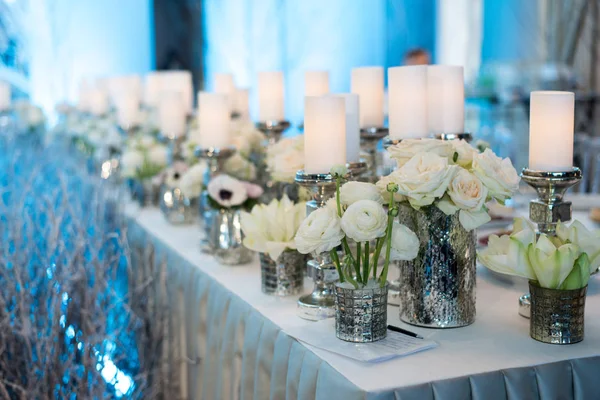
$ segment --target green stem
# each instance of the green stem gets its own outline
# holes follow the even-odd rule
[[[362,275],[360,269],[362,260],[361,253],[361,243],[357,241],[357,253],[355,266],[356,274],[356,279],[360,284],[362,281]]]
[[[369,276],[369,251],[370,253],[369,245],[370,245],[368,241],[366,242],[365,243],[364,255],[363,276],[363,280],[366,286]]]
[[[356,262],[353,255],[351,251],[346,237],[344,236],[342,240],[342,244],[345,254],[350,257],[352,263],[355,268],[356,266]]]
[[[341,206],[340,195],[341,177],[338,175],[336,175],[336,200],[338,215],[341,219],[342,215]]]
[[[389,262],[391,249],[391,242],[393,222],[394,202],[394,193],[390,193],[390,199],[388,211],[388,220],[386,240],[387,244],[385,261],[382,273],[380,277],[380,285],[382,288],[386,284],[389,266]]]
[[[382,237],[381,237],[377,239],[377,241],[373,258],[373,279],[377,279],[377,270],[379,257],[384,243],[386,238]]]
[[[339,278],[340,282],[342,283],[345,281],[339,258],[336,249],[331,249],[330,252],[331,257],[333,260],[337,270],[338,270]]]

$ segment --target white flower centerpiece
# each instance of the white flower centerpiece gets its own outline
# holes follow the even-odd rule
[[[369,183],[349,182],[341,186],[341,177],[348,173],[346,167],[334,167],[330,173],[336,177],[336,196],[323,207],[314,211],[304,220],[297,233],[295,240],[299,252],[304,254],[329,252],[338,271],[340,281],[336,285],[336,336],[343,340],[355,342],[370,342],[382,339],[386,336],[387,324],[387,278],[390,260],[412,260],[418,255],[419,243],[416,236],[410,229],[394,220],[398,213],[398,206],[395,199],[399,186],[390,182],[383,196],[375,185]],[[379,260],[383,255],[384,261],[382,269],[378,270]],[[341,245],[343,254],[338,254],[338,249]],[[354,243],[356,248],[354,253],[351,248]],[[384,207],[383,203],[387,203],[387,212]]]
[[[269,145],[266,150],[266,170],[267,176],[264,183],[267,188],[271,191],[271,197],[278,198],[285,194],[294,199],[299,198],[298,188],[295,182],[295,176],[297,171],[304,169],[304,135],[299,135],[288,138],[283,138],[276,142]]]
[[[481,153],[463,140],[446,141],[434,139],[407,139],[387,149],[391,158],[397,162],[398,168],[376,184],[383,194],[390,182],[399,186],[395,197],[399,202],[399,220],[416,232],[421,246],[418,255],[413,262],[400,262],[400,284],[401,320],[415,325],[440,328],[466,326],[475,320],[475,286],[476,278],[475,229],[490,220],[486,205],[488,201],[495,200],[503,204],[518,190],[520,179],[510,160],[498,158],[488,147]]]
[[[178,160],[172,163],[172,165],[153,178],[153,183],[160,188],[160,208],[167,221],[173,224],[190,224],[196,221],[199,211],[197,199],[198,195],[188,197],[185,193],[186,191],[193,192],[188,186],[185,191],[182,189],[182,184],[184,177],[193,175],[195,171],[190,168],[186,162]]]
[[[261,268],[262,291],[267,294],[271,294],[279,296],[286,296],[300,293],[303,289],[304,271],[306,266],[307,256],[298,252],[294,238],[299,227],[306,215],[306,203],[293,203],[285,194],[281,200],[274,199],[268,204],[260,204],[253,207],[251,212],[242,212],[241,219],[241,225],[244,236],[243,244],[248,248],[259,253]]]
[[[260,186],[244,181],[239,180],[228,175],[223,174],[212,178],[206,189],[210,208],[204,212],[204,224],[209,250],[221,263],[229,265],[236,265],[248,263],[251,259],[253,253],[243,245],[244,237],[241,226],[241,212],[252,208],[258,201],[263,192]]]
[[[517,218],[514,223],[512,234],[503,236],[491,235],[486,248],[478,253],[478,259],[485,266],[494,272],[528,279],[532,298],[530,328],[531,337],[542,342],[563,344],[562,337],[569,337],[568,343],[574,343],[583,340],[585,299],[587,286],[590,276],[600,268],[600,231],[590,231],[580,222],[576,220],[569,225],[558,223],[555,237],[543,233],[536,235],[534,224],[523,218]]]

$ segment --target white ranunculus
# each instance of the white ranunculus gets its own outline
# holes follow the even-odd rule
[[[389,152],[391,158],[396,160],[399,168],[405,164],[417,154],[420,153],[426,153],[435,154],[441,157],[447,158],[451,158],[453,154],[453,149],[451,141],[444,141],[436,139],[425,138],[421,139],[404,139],[399,144],[389,147],[387,151]]]
[[[267,148],[266,159],[267,169],[274,181],[283,182],[294,182],[296,172],[304,168],[304,140],[302,135],[290,138],[285,138]]]
[[[340,200],[341,204],[348,206],[360,200],[371,200],[379,203],[383,203],[383,199],[378,188],[373,184],[364,182],[350,181],[341,186],[340,191]]]
[[[122,154],[120,162],[122,176],[129,178],[135,177],[138,169],[142,167],[144,160],[143,154],[136,150],[128,150]]]
[[[409,261],[415,259],[418,255],[420,243],[418,237],[414,232],[404,225],[394,221],[392,228],[392,232],[390,254],[390,260],[402,260]]]
[[[179,181],[178,185],[183,194],[188,198],[193,199],[199,197],[202,191],[202,187],[205,173],[206,173],[206,166],[202,163],[198,163],[189,168],[181,177]]]
[[[456,163],[461,166],[467,168],[471,166],[473,159],[474,155],[478,154],[478,151],[466,141],[462,139],[458,140],[451,140],[450,143],[452,144],[453,150],[457,155]]]
[[[315,253],[317,254],[330,251],[340,245],[345,233],[341,230],[341,221],[335,209],[331,207],[323,207],[314,211],[303,221],[298,230],[295,237],[295,241],[298,251],[303,254]]]
[[[236,153],[231,157],[226,160],[223,166],[226,173],[234,177],[242,180],[251,181],[256,179],[256,167],[249,161],[241,155]]]
[[[448,159],[437,155],[433,153],[419,153],[401,167],[387,177],[386,182],[392,182],[397,184],[399,188],[398,194],[406,196],[411,205],[416,208],[432,204],[435,200],[441,198],[444,194],[458,167],[448,164]]]
[[[534,271],[536,279],[542,287],[557,290],[571,272],[577,259],[581,253],[579,246],[572,244],[563,244],[558,247],[545,235],[540,235],[534,245],[529,248],[528,254],[529,260]]]
[[[384,203],[388,203],[390,201],[390,197],[391,193],[387,189],[387,185],[390,183],[395,183],[393,175],[388,175],[383,177],[378,181],[377,180],[376,186],[382,198]],[[402,195],[397,192],[393,193],[395,203],[396,202],[401,202],[406,200],[406,196]]]
[[[381,204],[372,200],[360,200],[355,202],[346,209],[341,219],[341,225],[342,229],[347,236],[357,242],[363,242],[370,241],[385,235],[387,224],[387,214]]]
[[[509,158],[502,159],[495,155],[489,148],[482,153],[474,155],[472,167],[474,173],[483,183],[488,188],[490,196],[502,202],[513,195],[518,189],[520,179]]]
[[[207,188],[209,196],[219,204],[224,207],[227,208],[238,206],[245,202],[248,197],[246,188],[243,182],[228,175],[220,175],[213,178],[209,183]]]
[[[166,166],[168,163],[168,150],[166,146],[162,145],[155,145],[148,150],[148,161],[152,164],[158,166]]]

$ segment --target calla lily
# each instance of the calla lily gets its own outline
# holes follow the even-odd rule
[[[581,288],[586,286],[589,280],[590,276],[589,258],[585,252],[578,257],[572,270],[563,283],[561,284],[560,289],[567,290],[572,290]]]
[[[534,271],[537,280],[542,287],[557,290],[571,272],[576,260],[581,253],[580,249],[577,245],[571,244],[565,244],[558,247],[545,235],[540,235],[536,243],[529,245],[528,253],[529,261]]]

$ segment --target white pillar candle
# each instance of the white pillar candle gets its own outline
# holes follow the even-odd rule
[[[345,94],[340,94],[336,95],[343,98],[345,102],[345,117],[346,139],[346,162],[358,162],[360,158],[360,136],[359,113],[359,100],[356,94],[349,93]]]
[[[225,73],[214,73],[214,92],[227,95],[230,106],[230,111],[233,111],[235,107],[236,95],[236,88],[234,82],[233,75]]]
[[[194,94],[193,90],[192,75],[190,71],[179,70],[175,71],[163,71],[163,78],[160,78],[161,93],[165,91],[176,91],[182,94],[183,105],[186,115],[191,115],[193,108],[193,100]]]
[[[315,70],[311,71],[305,71],[305,96],[320,96],[325,95],[329,93],[329,71],[324,71]]]
[[[462,66],[453,66],[435,65],[433,66],[428,66],[427,81],[428,109],[429,133],[434,135],[444,133],[464,133],[464,74]]]
[[[573,92],[547,91],[533,91],[530,96],[530,130],[529,153],[529,169],[555,172],[571,170],[573,165],[574,119],[575,98]]]
[[[102,89],[96,87],[88,91],[89,110],[93,115],[98,116],[104,115],[108,113],[109,107],[109,101],[108,94]]]
[[[259,72],[258,77],[259,111],[259,119],[261,122],[272,121],[282,121],[285,119],[284,114],[284,81],[283,72],[279,71],[273,72]]]
[[[139,99],[133,94],[126,96],[121,96],[116,104],[117,108],[117,121],[120,126],[126,129],[135,126],[139,125],[140,121],[140,106]]]
[[[245,119],[249,119],[249,89],[236,89],[235,96],[234,111],[238,113],[241,118]]]
[[[305,171],[312,174],[323,173],[329,173],[332,166],[346,164],[346,158],[345,99],[339,96],[322,96],[320,97],[305,97],[304,139],[305,153]]]
[[[161,133],[170,138],[177,138],[185,135],[186,131],[186,114],[184,106],[183,107],[184,101],[181,92],[177,91],[173,91],[169,92],[162,92],[160,101],[158,107],[158,123]]]
[[[0,111],[4,111],[10,109],[11,105],[11,89],[10,84],[6,82],[0,81]]]
[[[226,94],[203,92],[198,92],[198,117],[199,145],[204,148],[222,148],[231,145],[230,134],[230,112],[228,98]]]
[[[370,127],[382,127],[384,116],[383,106],[384,100],[384,78],[383,67],[363,67],[352,69],[351,76],[351,92],[359,96],[359,100],[360,124],[361,128]]]
[[[428,70],[427,66],[404,66],[402,67],[393,67],[388,69],[389,113],[389,135],[391,139],[418,138],[429,136],[427,111],[428,105],[428,98],[427,93],[428,89],[427,82]]]
[[[144,85],[144,89],[143,100],[145,105],[150,108],[157,107],[159,103],[159,99],[161,90],[161,82],[162,76],[161,72],[155,71],[149,73],[145,76]]]

